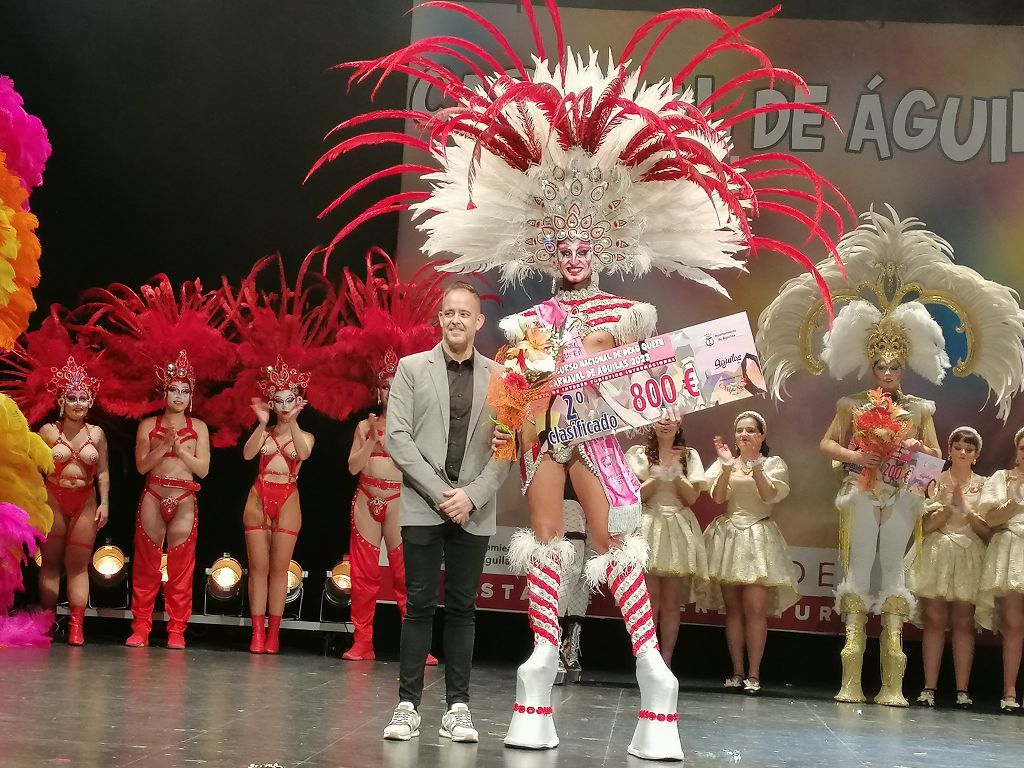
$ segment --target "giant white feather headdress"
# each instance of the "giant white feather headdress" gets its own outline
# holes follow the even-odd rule
[[[771,395],[782,400],[789,377],[801,369],[817,375],[825,370],[838,379],[853,373],[866,374],[873,362],[882,357],[899,359],[924,378],[939,384],[951,365],[941,327],[929,313],[927,305],[946,307],[958,317],[957,332],[965,335],[966,355],[953,366],[955,376],[977,375],[985,380],[1002,419],[1008,418],[1011,397],[1024,389],[1024,316],[1016,292],[954,262],[951,246],[914,218],[902,219],[888,204],[889,217],[873,209],[861,215],[864,223],[841,239],[838,250],[847,272],[847,279],[828,261],[817,265],[837,304],[845,304],[836,315],[831,331],[827,332],[823,304],[814,284],[804,275],[789,281],[760,317],[756,340]]]
[[[753,229],[762,217],[772,213],[795,223],[833,255],[836,245],[822,224],[828,219],[842,232],[842,218],[825,197],[846,205],[831,184],[798,158],[783,152],[767,152],[734,159],[730,132],[735,126],[770,111],[809,110],[833,119],[822,107],[798,101],[758,106],[749,104],[749,94],[758,82],[784,82],[803,92],[807,84],[795,73],[777,67],[741,33],[774,14],[777,8],[735,28],[709,10],[686,8],[659,13],[638,28],[618,59],[602,66],[594,50],[583,57],[565,46],[556,2],[545,2],[557,40],[557,56],[548,58],[530,0],[523,0],[537,49],[530,72],[499,30],[474,9],[451,2],[424,2],[415,10],[435,6],[470,19],[497,45],[494,53],[469,40],[446,36],[427,37],[380,59],[352,63],[355,81],[401,73],[425,84],[445,100],[436,113],[411,109],[381,110],[346,121],[335,129],[344,134],[357,127],[403,117],[413,132],[369,131],[344,138],[318,161],[313,170],[367,144],[394,143],[426,152],[427,163],[405,163],[377,172],[342,194],[323,211],[326,215],[372,183],[409,173],[429,181],[430,191],[410,190],[383,198],[345,225],[332,241],[331,248],[365,220],[394,211],[411,210],[426,236],[425,253],[451,259],[438,268],[450,271],[500,270],[503,282],[517,282],[530,273],[556,273],[556,244],[561,240],[588,240],[597,271],[639,276],[653,269],[680,275],[725,293],[710,273],[725,268],[742,268],[742,252],[775,251],[796,261],[818,278],[813,261],[798,248]],[[706,23],[720,37],[688,60],[673,78],[648,85],[643,79],[648,63],[671,29],[688,20]],[[725,51],[751,58],[755,66],[725,82],[699,103],[686,83],[699,65]],[[482,84],[469,88],[461,77],[472,72]],[[638,47],[651,35],[655,37],[641,59]],[[823,281],[817,280],[829,312],[832,307]],[[511,61],[508,72],[498,58]]]

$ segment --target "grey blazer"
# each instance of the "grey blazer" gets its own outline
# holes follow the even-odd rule
[[[437,507],[444,499],[443,492],[454,486],[447,479],[444,467],[447,455],[450,414],[450,399],[447,370],[442,349],[440,343],[431,350],[401,358],[390,391],[387,420],[387,444],[390,455],[403,474],[400,501],[400,523],[404,526],[440,525],[448,519]],[[509,472],[510,463],[492,460],[491,443],[494,427],[490,419],[494,414],[485,401],[493,361],[474,351],[474,382],[473,399],[465,454],[456,486],[463,488],[476,507],[464,528],[468,533],[489,536],[495,532],[496,508],[495,494]]]

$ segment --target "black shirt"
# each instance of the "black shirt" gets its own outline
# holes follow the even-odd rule
[[[448,478],[452,483],[457,483],[466,449],[470,416],[473,401],[474,379],[473,363],[475,352],[467,360],[460,362],[451,358],[447,351],[442,348],[447,370],[450,399],[450,414],[448,446],[445,465],[445,471]]]

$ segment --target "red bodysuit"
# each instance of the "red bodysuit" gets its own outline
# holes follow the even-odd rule
[[[290,439],[282,446],[273,434],[268,434],[269,439],[273,441],[275,450],[268,453],[261,449],[258,475],[254,487],[262,505],[264,517],[263,525],[245,526],[245,532],[264,530],[296,536],[299,532],[278,527],[278,519],[282,507],[297,489],[297,475],[302,461],[295,456],[289,456],[284,450],[294,442]],[[285,460],[288,472],[281,472],[268,469],[270,463],[274,457],[279,455]],[[271,482],[265,479],[268,474],[287,478],[285,482]]]
[[[76,518],[90,499],[94,497],[94,479],[97,472],[98,450],[91,437],[88,425],[83,426],[86,432],[86,440],[76,452],[62,432],[59,425],[55,424],[59,435],[57,440],[51,448],[55,466],[55,472],[46,478],[46,482],[53,496],[60,506],[60,511],[66,521]],[[72,464],[76,464],[85,474],[86,485],[74,487],[61,486],[59,482],[64,470]],[[96,461],[90,463],[84,460],[82,454],[88,446],[96,451]],[[69,451],[67,457],[61,457],[58,449],[61,445]]]
[[[368,511],[372,519],[378,523],[383,525],[390,503],[400,497],[401,482],[371,477],[364,474],[360,474],[357,486],[356,495],[353,499],[353,513],[356,500],[360,492],[366,495]],[[394,491],[391,495],[385,497],[375,496],[370,492],[370,488]],[[370,458],[390,458],[389,454],[380,450],[371,452]],[[377,430],[378,440],[384,436],[383,431]]]
[[[148,493],[156,498],[160,505],[160,514],[165,523],[169,523],[173,518],[180,504],[187,499],[195,497],[195,493],[200,489],[201,485],[193,480],[187,480],[156,475],[150,475],[147,479],[143,494]],[[198,436],[190,417],[186,416],[186,426],[176,431],[179,442],[185,443],[197,440]],[[168,432],[169,428],[163,426],[159,417],[148,435],[151,441],[158,439]],[[155,486],[184,489],[184,493],[174,497],[163,497],[149,486]],[[164,454],[164,458],[172,458],[176,455],[173,449]]]

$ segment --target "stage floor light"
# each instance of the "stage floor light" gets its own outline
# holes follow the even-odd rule
[[[123,582],[127,575],[127,557],[119,547],[111,544],[106,544],[96,549],[92,556],[89,569],[92,582],[101,587],[111,587]]]
[[[304,578],[307,574],[296,561],[292,560],[289,565],[288,572],[287,592],[285,602],[290,603],[299,598],[302,592]]]
[[[167,554],[165,553],[161,555],[160,570],[162,583],[167,583],[168,581],[167,558]]]
[[[244,571],[240,562],[226,552],[222,557],[218,558],[206,572],[208,576],[206,588],[208,593],[217,600],[230,600],[236,597],[241,589]]]
[[[351,564],[347,559],[337,563],[327,574],[324,587],[324,596],[331,604],[340,607],[347,607],[351,601]]]

